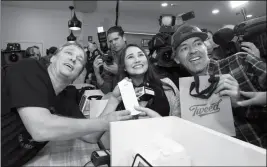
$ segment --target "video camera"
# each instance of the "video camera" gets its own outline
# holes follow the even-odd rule
[[[215,32],[213,36],[213,40],[216,44],[221,46],[225,52],[227,56],[230,56],[238,52],[242,51],[241,48],[241,42],[245,41],[250,42],[252,42],[260,51],[260,55],[265,57],[266,60],[267,51],[266,48],[267,48],[266,41],[266,29],[267,31],[266,22],[266,16],[262,16],[257,18],[256,18],[245,21],[238,24],[232,29],[233,28],[222,28]]]
[[[160,16],[159,21],[160,28],[158,33],[148,42],[149,51],[150,51],[149,57],[152,62],[157,62],[159,66],[166,67],[172,67],[176,65],[176,63],[171,59],[172,53],[171,41],[171,37],[174,33],[176,28],[181,25],[186,21],[196,17],[195,16],[194,11],[191,11],[186,13],[178,15],[177,17],[173,15],[169,14],[164,14]],[[156,51],[156,57],[152,56],[155,51]]]

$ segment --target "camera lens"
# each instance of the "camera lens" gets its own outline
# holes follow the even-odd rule
[[[12,53],[9,57],[9,61],[13,62],[17,62],[19,60],[19,56],[14,53]]]
[[[163,60],[168,62],[172,60],[171,59],[172,51],[170,50],[166,51],[165,51],[162,57]]]

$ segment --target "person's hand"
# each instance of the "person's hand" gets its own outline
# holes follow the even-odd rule
[[[94,43],[88,42],[88,43],[88,49],[91,53],[95,50],[98,48],[93,44]]]
[[[116,75],[118,72],[118,66],[115,62],[111,65],[107,65],[104,61],[104,66],[103,66],[105,70],[111,72],[111,73]]]
[[[246,106],[255,105],[259,105],[263,106],[266,105],[266,98],[267,92],[248,92],[240,91],[241,95],[244,95],[242,96],[249,98],[246,100],[239,101],[236,103],[240,106]]]
[[[93,66],[95,74],[100,74],[100,70],[99,67],[103,65],[103,60],[99,58],[100,56],[100,55],[96,57],[93,63]]]
[[[214,93],[219,93],[219,96],[223,96],[226,95],[230,96],[232,105],[233,107],[237,107],[237,101],[239,100],[240,96],[240,90],[239,85],[236,79],[234,78],[229,74],[225,74],[220,76],[220,79],[216,89],[215,89]]]
[[[119,121],[129,120],[132,119],[133,116],[132,116],[130,111],[124,110],[120,111],[117,111],[111,112],[107,114],[103,115],[100,116],[100,118],[108,122],[112,122]]]
[[[146,116],[150,118],[161,117],[163,117],[161,115],[154,111],[148,108],[147,108],[140,106],[135,106],[135,108],[134,106],[135,110],[142,112],[139,114],[139,118],[141,116],[142,117],[146,117]]]
[[[241,45],[241,49],[242,49],[251,55],[256,57],[260,58],[260,52],[259,50],[253,43],[249,42],[242,42]]]

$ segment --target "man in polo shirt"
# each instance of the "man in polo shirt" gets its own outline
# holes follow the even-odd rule
[[[205,46],[204,42],[207,38],[207,34],[203,32],[197,27],[185,24],[176,30],[172,37],[173,57],[176,62],[181,64],[193,75],[213,75],[220,74],[220,80],[214,93],[217,93],[221,96],[225,95],[230,96],[232,105],[236,131],[236,138],[258,146],[266,148],[267,129],[266,122],[267,115],[266,108],[262,105],[253,104],[246,107],[240,105],[240,101],[244,100],[244,94],[239,90],[249,92],[266,93],[266,64],[260,59],[245,52],[241,52],[221,60],[217,61],[209,58],[206,46]]]

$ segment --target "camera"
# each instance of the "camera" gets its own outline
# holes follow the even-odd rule
[[[173,15],[169,14],[164,14],[160,16],[159,21],[160,28],[158,33],[154,36],[152,38],[148,43],[149,50],[150,52],[149,56],[151,61],[153,62],[157,62],[158,65],[164,67],[171,67],[176,66],[176,64],[171,58],[172,55],[171,38],[175,31],[176,27],[181,25],[186,21],[195,18],[195,16],[194,11],[189,11],[191,12],[184,13],[177,16],[177,17]],[[152,57],[152,55],[156,50],[156,58]]]
[[[106,64],[108,65],[112,65],[114,61],[113,54],[113,52],[109,50],[108,52],[107,50],[107,53],[102,55],[101,57]]]
[[[88,62],[89,60],[90,64],[93,64],[93,62],[98,55],[102,55],[99,57],[108,65],[112,65],[114,60],[112,51],[108,48],[107,40],[107,36],[105,31],[104,31],[103,27],[97,27],[98,31],[98,33],[97,33],[100,46],[100,50],[97,49],[92,52],[91,55],[88,52]],[[89,36],[88,39],[89,42],[94,44],[95,45],[96,45],[95,41],[94,43],[91,36]],[[102,53],[100,51],[101,49]]]
[[[112,65],[114,61],[114,59],[112,55],[112,52],[109,50],[107,42],[107,37],[106,33],[103,28],[104,27],[97,27],[97,33],[100,46],[100,50],[98,49],[94,50],[91,54],[88,50],[87,53],[88,58],[86,68],[88,73],[93,73],[93,63],[96,57],[100,55],[101,55],[100,57],[103,61],[104,62],[108,65]],[[96,45],[96,44],[93,40],[92,36],[88,36],[88,42],[92,43],[92,44]],[[101,68],[100,71],[103,71],[103,67],[99,67]],[[101,49],[102,53],[100,51]],[[96,47],[97,49],[97,46]]]
[[[100,46],[101,51],[104,53],[106,53],[108,50],[107,37],[106,33],[103,28],[104,27],[97,27],[98,31],[97,35],[98,33],[98,38]]]
[[[103,54],[101,57],[106,64],[108,65],[112,65],[114,60],[113,57],[112,52],[109,50],[107,42],[107,35],[103,28],[104,27],[98,27],[98,36],[101,52],[102,50]]]
[[[175,32],[175,28],[178,26],[182,25],[185,21],[195,18],[195,14],[194,11],[190,11],[190,12],[180,14],[176,16],[169,14],[164,14],[160,16],[159,21],[159,25],[161,26],[159,32],[164,33],[169,33],[171,35]]]
[[[25,58],[27,58],[25,50],[21,50],[20,44],[18,43],[9,43],[8,42],[7,47],[5,50],[1,51],[1,65],[2,67],[7,66],[13,65],[14,64]]]
[[[256,18],[245,21],[235,25],[233,29],[225,27],[220,29],[216,32],[214,33],[213,37],[213,41],[217,44],[221,46],[225,52],[227,56],[229,56],[241,51],[241,43],[244,41],[250,42],[254,44],[260,51],[261,56],[265,55],[266,57],[267,52],[266,47],[267,49],[266,40],[266,16],[262,16]]]

